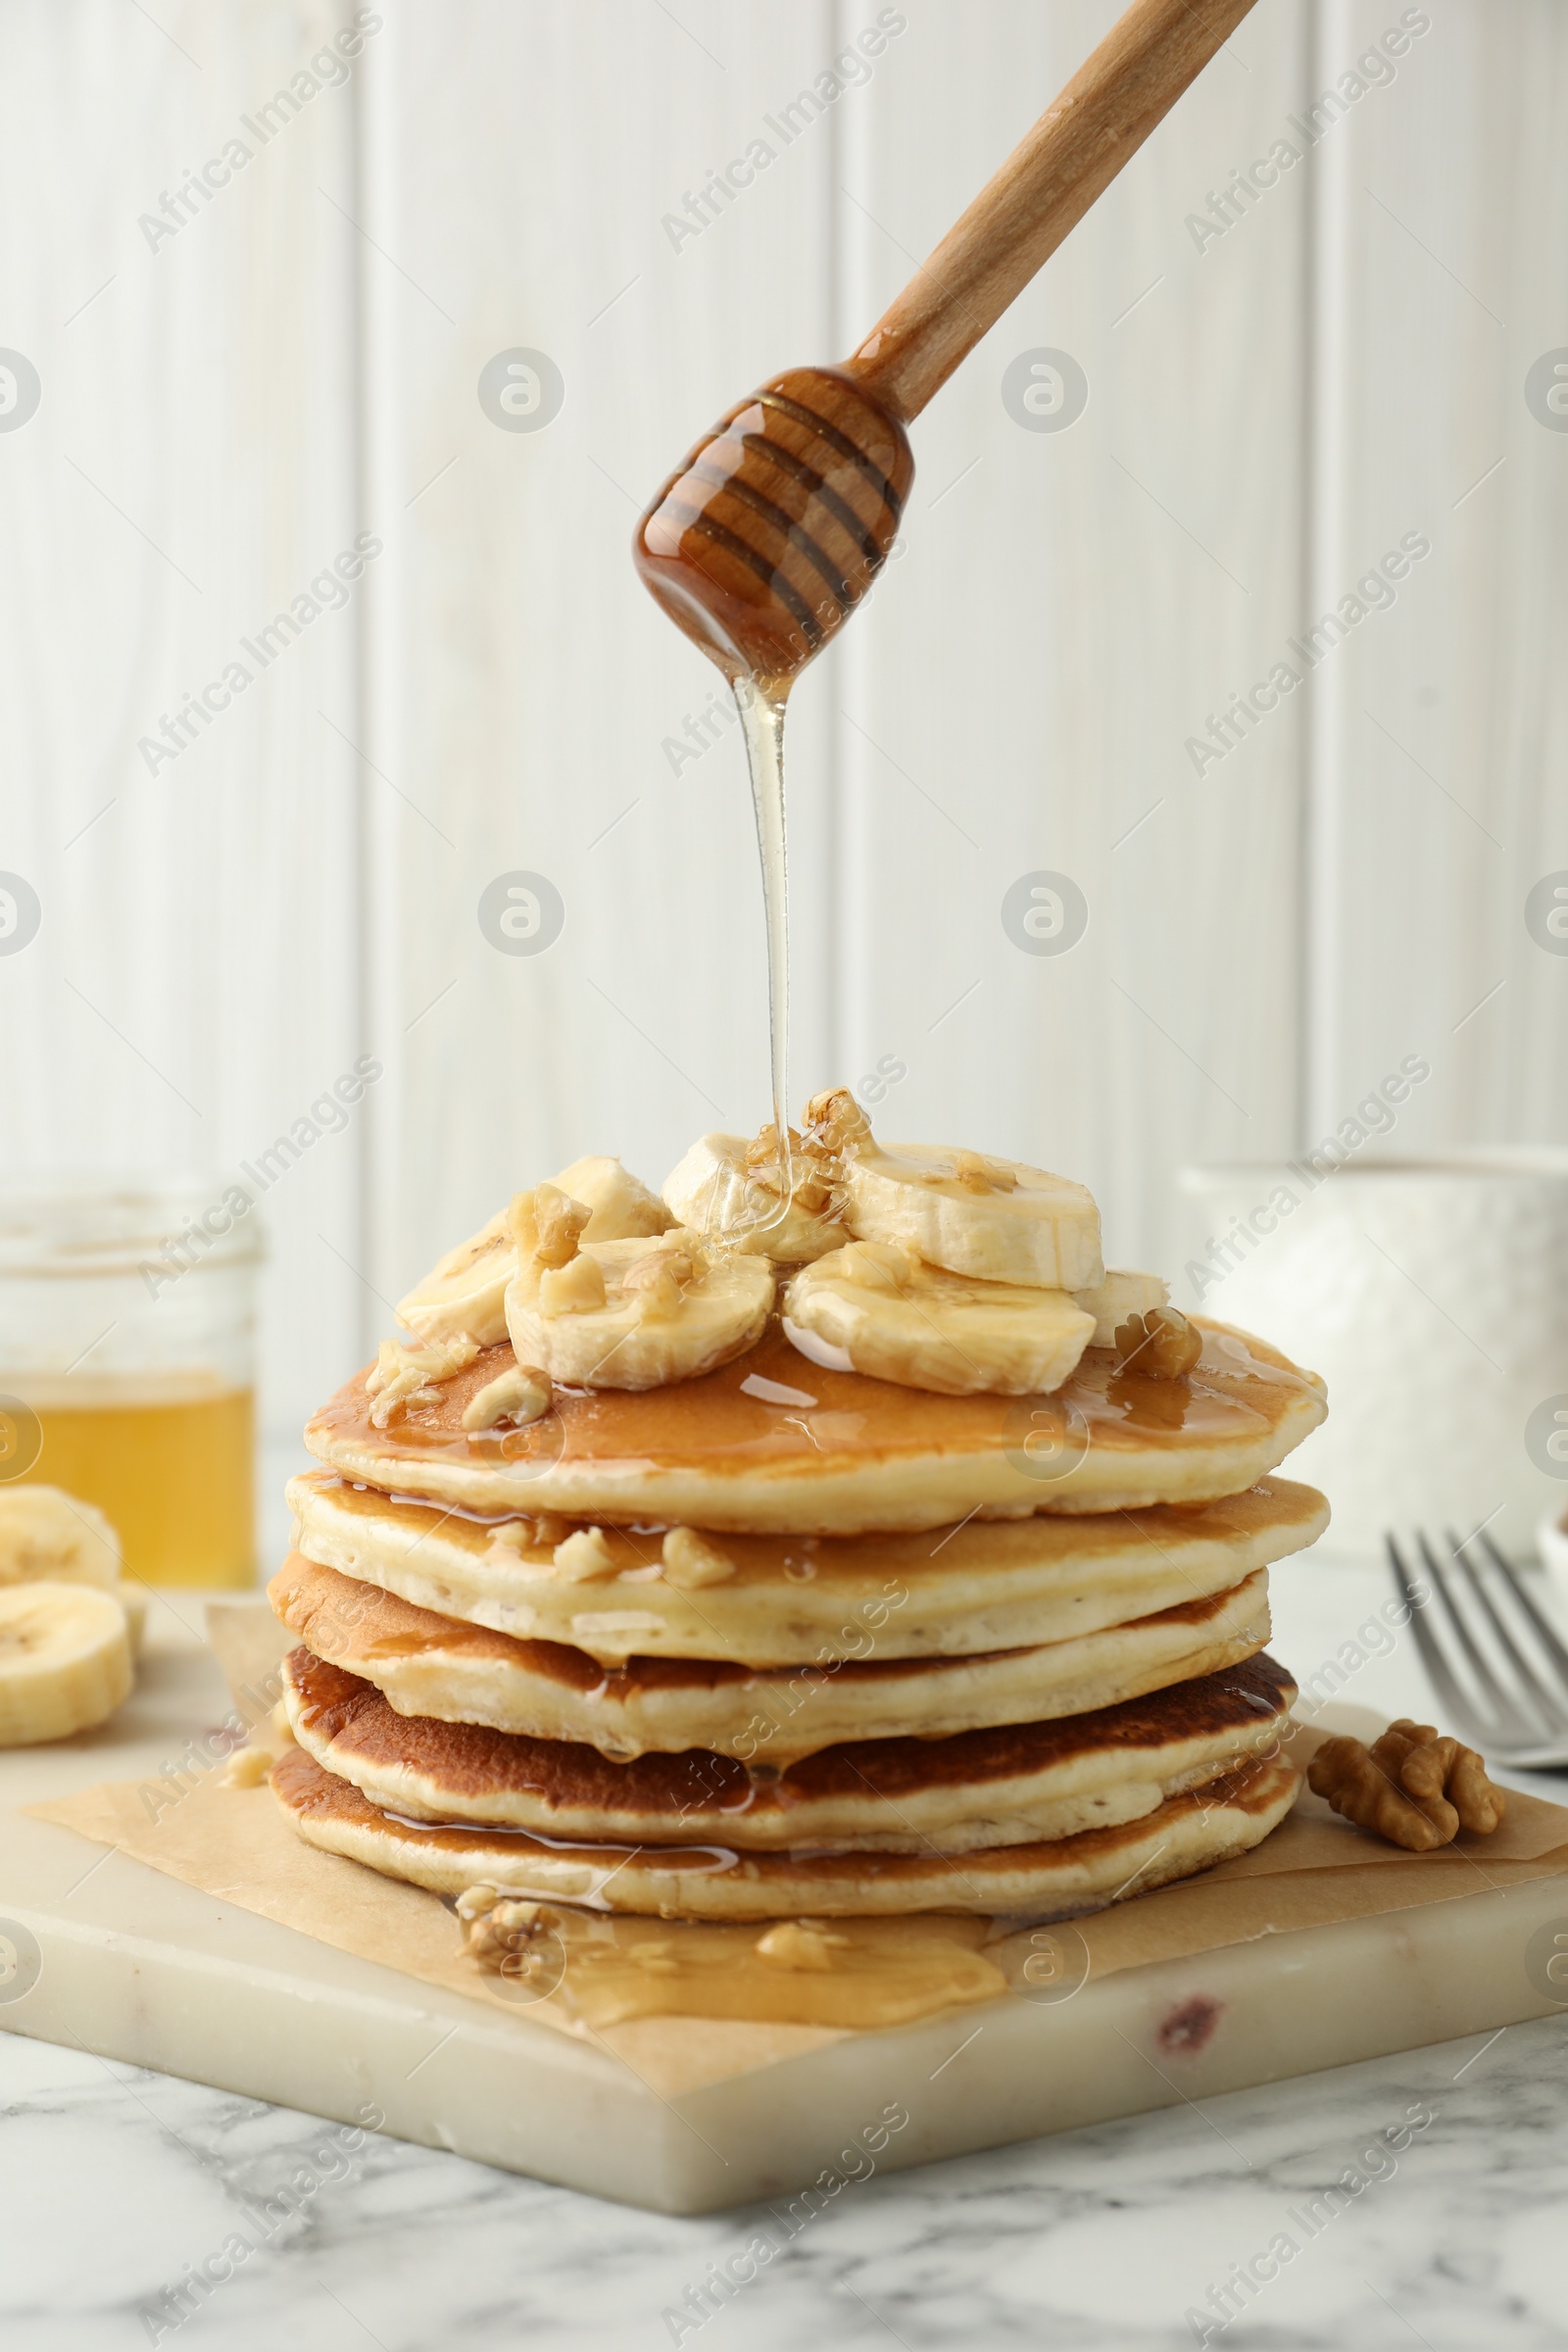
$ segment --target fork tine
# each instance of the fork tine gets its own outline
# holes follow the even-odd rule
[[[1492,1727],[1484,1725],[1480,1712],[1455,1680],[1447,1660],[1424,1615],[1424,1607],[1392,1532],[1386,1536],[1386,1545],[1397,1587],[1410,1613],[1408,1621],[1426,1671],[1443,1703],[1456,1721],[1484,1741],[1494,1740]]]
[[[1495,1711],[1498,1730],[1494,1736],[1515,1742],[1533,1738],[1535,1730],[1497,1680],[1455,1600],[1446,1576],[1424,1531],[1418,1531],[1416,1542],[1444,1602],[1448,1617],[1481,1689]]]
[[[1568,1716],[1560,1700],[1544,1687],[1527,1657],[1522,1654],[1494,1603],[1488,1586],[1450,1528],[1444,1532],[1455,1561],[1464,1570],[1470,1589],[1491,1625],[1497,1640],[1536,1704],[1542,1719],[1542,1735],[1548,1738],[1568,1729]]]
[[[1505,1583],[1562,1676],[1568,1689],[1568,1652],[1556,1632],[1539,1608],[1513,1567],[1489,1536],[1480,1530],[1479,1540],[1494,1567]]]

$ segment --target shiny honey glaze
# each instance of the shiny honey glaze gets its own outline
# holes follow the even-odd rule
[[[483,1350],[470,1368],[443,1385],[437,1403],[409,1410],[388,1436],[371,1429],[362,1373],[317,1415],[312,1431],[342,1437],[396,1457],[514,1465],[571,1460],[661,1469],[713,1466],[810,1470],[834,1461],[906,1460],[1027,1447],[1035,1414],[1081,1424],[1094,1450],[1148,1453],[1256,1436],[1271,1428],[1303,1393],[1320,1394],[1316,1383],[1264,1344],[1204,1324],[1204,1353],[1191,1377],[1174,1383],[1123,1373],[1112,1349],[1089,1348],[1071,1378],[1049,1397],[949,1396],[819,1367],[791,1347],[775,1319],[755,1348],[710,1375],[647,1392],[556,1390],[556,1409],[525,1429],[468,1435],[461,1417],[471,1396],[513,1361],[509,1345]],[[798,1404],[759,1395],[746,1384],[759,1380],[796,1392]]]
[[[797,1933],[777,1936],[764,1925],[714,1925],[598,1914],[551,1903],[537,1907],[538,1919],[505,1934],[480,1967],[481,1982],[509,2002],[549,1999],[569,2017],[597,2029],[650,2016],[679,2016],[859,2030],[897,2026],[943,2009],[994,1999],[1008,1989],[1010,1952],[998,1959],[980,1948],[994,1932],[989,1920],[943,1914],[899,1919],[779,1923]]]

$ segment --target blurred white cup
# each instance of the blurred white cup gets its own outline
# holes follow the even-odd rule
[[[1386,1530],[1451,1526],[1461,1537],[1483,1524],[1510,1556],[1529,1556],[1543,1516],[1560,1517],[1568,1503],[1568,1152],[1505,1148],[1396,1159],[1313,1160],[1185,1169],[1179,1175],[1186,1268],[1174,1289],[1178,1302],[1265,1338],[1328,1380],[1330,1418],[1283,1467],[1326,1492],[1335,1515],[1328,1545],[1353,1555],[1378,1553]]]

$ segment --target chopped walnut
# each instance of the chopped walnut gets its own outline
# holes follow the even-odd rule
[[[564,1267],[577,1255],[580,1237],[593,1216],[591,1208],[577,1201],[550,1184],[541,1184],[533,1190],[534,1213],[537,1236],[532,1254],[540,1268],[555,1270]]]
[[[789,1135],[791,1202],[809,1215],[831,1215],[838,1193],[837,1160],[791,1129]],[[754,1203],[755,1214],[763,1215],[783,1191],[776,1128],[766,1121],[747,1149],[744,1157],[748,1195],[766,1196]]]
[[[636,1304],[641,1322],[677,1313],[684,1292],[696,1278],[701,1269],[691,1247],[666,1247],[656,1249],[629,1264],[622,1277],[622,1289]]]
[[[490,1530],[489,1548],[493,1551],[499,1546],[513,1551],[543,1549],[551,1550],[571,1532],[571,1522],[555,1515],[541,1514],[513,1518],[493,1525]]]
[[[603,1530],[598,1527],[580,1528],[556,1545],[553,1556],[555,1566],[567,1581],[591,1581],[616,1575],[619,1568]]]
[[[553,1391],[549,1375],[535,1367],[518,1363],[479,1390],[465,1409],[461,1421],[466,1432],[484,1432],[504,1423],[514,1426],[524,1426],[540,1418],[551,1409]]]
[[[1143,1314],[1134,1313],[1115,1330],[1114,1341],[1121,1369],[1156,1379],[1173,1380],[1186,1376],[1197,1366],[1202,1352],[1202,1337],[1196,1327],[1175,1308],[1155,1307]]]
[[[841,1087],[815,1095],[807,1104],[802,1141],[804,1152],[820,1156],[837,1157],[872,1143],[871,1121],[849,1090]]]
[[[554,1976],[560,1964],[559,1948],[550,1949],[564,1922],[562,1914],[542,1902],[504,1898],[493,1886],[481,1885],[467,1889],[458,1899],[457,1910],[466,1929],[466,1942],[468,1953],[484,1970],[522,1983]]]
[[[764,1122],[745,1151],[743,1163],[750,1178],[776,1194],[781,1190],[777,1129],[772,1121]],[[802,1136],[791,1127],[788,1131],[788,1143],[792,1163],[803,1152]]]
[[[604,1306],[607,1295],[603,1270],[597,1258],[580,1252],[559,1268],[545,1270],[539,1275],[538,1299],[540,1311],[547,1316],[592,1310]]]
[[[761,1936],[754,1947],[759,1957],[777,1967],[799,1972],[825,1972],[835,1967],[835,1951],[848,1947],[851,1939],[844,1935],[830,1930],[820,1921],[802,1920],[776,1924]]]
[[[727,1580],[735,1574],[735,1562],[729,1555],[694,1530],[676,1526],[665,1535],[662,1549],[664,1580],[680,1590],[694,1590]]]
[[[1308,1786],[1345,1818],[1410,1851],[1423,1852],[1451,1841],[1461,1827],[1476,1835],[1492,1835],[1504,1815],[1506,1796],[1488,1780],[1481,1755],[1449,1736],[1440,1736],[1435,1727],[1399,1718],[1370,1747],[1350,1737],[1332,1737],[1320,1745],[1308,1766]]]
[[[1013,1171],[1003,1163],[976,1152],[960,1150],[954,1153],[956,1179],[967,1190],[975,1194],[1011,1193],[1017,1189],[1017,1180]]]
[[[426,1403],[437,1401],[439,1386],[472,1363],[479,1352],[478,1343],[464,1333],[413,1349],[392,1339],[381,1342],[375,1365],[366,1379],[367,1393],[374,1399],[368,1416],[376,1429],[386,1429],[406,1402]]]

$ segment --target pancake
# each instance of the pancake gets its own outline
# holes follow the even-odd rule
[[[633,1845],[547,1843],[523,1833],[426,1825],[396,1819],[297,1747],[272,1766],[271,1787],[288,1819],[306,1842],[448,1896],[484,1883],[507,1893],[665,1918],[725,1920],[956,1912],[1041,1919],[1083,1914],[1194,1874],[1256,1846],[1285,1816],[1300,1785],[1300,1775],[1281,1760],[1256,1760],[1198,1790],[1170,1797],[1140,1819],[1052,1841],[1017,1843],[960,1854],[744,1854],[721,1843],[660,1848]]]
[[[275,1613],[316,1655],[374,1683],[397,1712],[584,1743],[624,1762],[651,1749],[672,1754],[697,1746],[747,1761],[781,1765],[841,1741],[906,1736],[931,1739],[999,1725],[1079,1714],[1235,1664],[1256,1652],[1268,1640],[1267,1570],[1261,1568],[1227,1592],[1067,1641],[951,1659],[865,1658],[835,1665],[758,1670],[729,1661],[637,1658],[607,1668],[570,1645],[512,1637],[443,1617],[293,1554],[267,1589]]]
[[[483,1520],[351,1485],[328,1472],[313,1471],[290,1482],[296,1546],[307,1558],[391,1592],[422,1608],[512,1635],[571,1644],[604,1663],[635,1655],[732,1659],[759,1667],[855,1657],[951,1656],[1064,1640],[1233,1587],[1250,1572],[1312,1544],[1327,1524],[1328,1505],[1314,1490],[1274,1477],[1242,1494],[1194,1508],[987,1522],[939,1531],[854,1539],[723,1536],[720,1545],[735,1567],[729,1579],[687,1592],[662,1576],[660,1531],[606,1530],[614,1574],[576,1583],[554,1566],[553,1549],[572,1530],[569,1521]]]
[[[1049,1397],[947,1396],[831,1370],[802,1357],[773,1321],[756,1348],[710,1375],[644,1393],[557,1390],[554,1409],[527,1427],[467,1434],[461,1423],[467,1402],[514,1362],[509,1345],[483,1349],[469,1368],[440,1386],[434,1403],[409,1406],[387,1431],[372,1427],[363,1372],[308,1424],[306,1446],[346,1479],[485,1514],[538,1512],[625,1526],[655,1523],[734,1532],[842,1535],[940,1528],[968,1518],[1095,1513],[1243,1494],[1282,1460],[1326,1414],[1324,1385],[1261,1342],[1200,1320],[1204,1353],[1189,1378],[1168,1382],[1120,1371],[1113,1349],[1089,1348],[1069,1380]]]
[[[867,1850],[956,1853],[990,1846],[1059,1838],[1140,1818],[1168,1797],[1224,1775],[1278,1742],[1297,1691],[1291,1678],[1267,1655],[1115,1706],[1048,1722],[973,1732],[945,1740],[890,1739],[831,1747],[762,1779],[736,1760],[699,1749],[614,1764],[592,1747],[397,1714],[374,1686],[300,1648],[284,1662],[284,1698],[297,1740],[327,1773],[352,1783],[376,1808],[418,1821],[522,1831],[557,1839],[662,1844],[718,1841],[751,1852]]]

